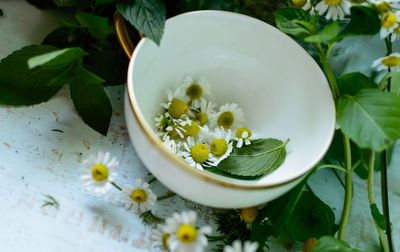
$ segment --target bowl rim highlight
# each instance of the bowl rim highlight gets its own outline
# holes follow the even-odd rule
[[[323,147],[312,163],[310,163],[306,171],[299,173],[294,176],[289,176],[281,181],[275,183],[261,184],[250,184],[248,180],[243,180],[247,184],[239,184],[240,179],[234,179],[238,182],[228,181],[230,178],[215,174],[207,171],[203,171],[189,165],[185,161],[174,154],[169,152],[147,121],[142,113],[136,98],[133,88],[134,84],[133,79],[133,67],[137,60],[137,55],[144,43],[154,43],[147,38],[142,38],[135,48],[129,62],[127,77],[127,89],[129,104],[132,110],[132,113],[141,129],[146,137],[153,146],[158,149],[160,153],[177,167],[183,171],[196,177],[199,179],[218,185],[231,188],[246,190],[257,190],[278,187],[298,179],[311,171],[314,166],[322,159],[331,144],[335,132],[336,112],[334,108],[333,113],[333,123],[331,133]],[[185,16],[212,14],[217,13],[221,15],[235,16],[253,22],[260,22],[264,25],[270,26],[275,30],[279,31],[283,35],[292,40],[289,36],[283,33],[276,28],[262,21],[246,15],[226,11],[206,10],[188,12],[169,18],[166,24],[172,22]],[[313,58],[312,62],[322,71]],[[300,45],[298,45],[299,49],[304,50]],[[306,57],[311,57],[307,52]],[[269,175],[267,174],[262,177]]]

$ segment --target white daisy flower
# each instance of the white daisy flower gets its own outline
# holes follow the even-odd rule
[[[350,14],[350,9],[351,5],[349,1],[347,0],[322,0],[315,6],[315,10],[321,15],[325,14],[326,12],[325,18],[328,20],[332,19],[333,20],[343,20],[346,14]]]
[[[180,157],[182,156],[181,145],[182,144],[181,142],[177,142],[169,137],[168,135],[163,141],[164,146],[172,153]]]
[[[152,209],[157,199],[156,195],[152,191],[149,187],[149,184],[145,182],[142,179],[138,178],[135,181],[135,185],[133,186],[129,184],[124,185],[122,189],[123,194],[126,196],[126,206],[131,210],[136,213],[142,213]]]
[[[400,25],[398,25],[393,31],[391,38],[391,42],[394,42],[400,39]]]
[[[395,12],[391,12],[391,11],[382,15],[381,19],[381,23],[380,38],[383,39],[385,38],[392,33],[393,33],[394,30],[398,28],[400,20],[400,13],[399,11]]]
[[[111,182],[116,178],[117,174],[115,170],[118,165],[118,162],[116,158],[111,156],[109,152],[104,153],[100,151],[95,155],[90,156],[90,157],[82,162],[83,169],[82,173],[81,178],[87,191],[92,192],[96,194],[104,194],[112,187]]]
[[[208,241],[205,235],[210,235],[212,231],[211,226],[205,226],[198,228],[196,226],[196,221],[197,217],[196,212],[192,211],[187,212],[175,213],[171,217],[166,220],[166,226],[165,231],[170,234],[168,241],[169,247],[172,252],[202,252],[207,245]]]
[[[391,11],[399,8],[400,1],[398,0],[369,0],[368,2],[376,8],[379,12],[383,13]]]
[[[201,104],[201,99],[205,97],[209,97],[211,95],[210,88],[210,84],[204,78],[200,77],[199,79],[195,80],[191,77],[189,76],[185,76],[182,81],[180,88],[179,86],[180,92],[182,92],[188,98],[190,99],[191,105],[191,106],[195,108],[199,108]]]
[[[157,135],[164,141],[167,137],[174,138],[185,138],[185,134],[186,132],[185,127],[192,124],[192,121],[187,117],[185,116],[179,119],[174,119],[171,117],[167,118],[169,119],[167,123],[165,124],[169,125],[163,130],[165,131],[158,131]],[[166,114],[170,115],[168,113],[168,112]]]
[[[200,100],[200,104],[199,108],[192,107],[192,108],[194,112],[193,116],[199,124],[200,126],[204,126],[208,124],[210,121],[210,119],[214,117],[216,112],[215,113],[215,108],[216,104],[215,103],[211,101],[207,101],[206,99],[202,98]]]
[[[253,140],[253,135],[252,131],[248,128],[243,128],[245,127],[236,129],[234,140],[237,141],[236,146],[237,148],[241,148],[243,145],[249,145],[251,144],[251,140]]]
[[[167,89],[167,94],[168,102],[166,103],[161,103],[161,106],[165,108],[168,112],[171,117],[175,119],[179,119],[180,118],[184,115],[188,113],[189,109],[188,107],[188,103],[190,100],[189,98],[183,95],[180,89],[181,88],[177,88],[175,92],[173,92],[169,89]]]
[[[202,139],[201,138],[197,138],[195,139],[191,137],[188,137],[186,142],[184,142],[184,147],[183,156],[186,162],[191,166],[196,168],[200,170],[203,170],[203,165],[207,165],[206,162],[209,159],[210,155],[210,149],[208,145],[204,143]]]
[[[221,106],[219,110],[215,115],[212,122],[212,126],[216,128],[217,127],[222,127],[226,129],[235,129],[242,126],[245,120],[244,117],[243,111],[237,104],[233,103],[228,103],[226,104]]]
[[[152,230],[152,236],[151,234],[152,242],[152,248],[159,248],[163,250],[164,251],[169,251],[169,241],[170,233],[166,232],[165,230],[165,226],[161,225],[157,225],[157,227],[156,228]]]
[[[311,3],[311,0],[292,0],[292,2],[293,6],[298,8],[302,8],[302,9],[307,11],[310,10],[312,11],[312,7],[313,7]]]
[[[210,148],[210,156],[208,162],[207,160],[207,164],[213,166],[217,166],[221,161],[225,159],[229,156],[233,149],[233,145],[231,139],[231,130],[224,130],[221,126],[220,128],[216,128],[214,131],[209,133],[208,141]]]
[[[229,245],[225,246],[223,251],[226,252],[256,252],[256,251],[258,247],[258,243],[256,242],[246,241],[243,243],[239,240],[237,240],[233,242],[231,246]]]
[[[372,67],[377,69],[379,71],[386,70],[390,67],[393,70],[400,70],[400,53],[393,53],[387,56],[383,57],[382,57],[378,59],[373,62]]]

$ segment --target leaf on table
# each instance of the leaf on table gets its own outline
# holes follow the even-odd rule
[[[304,41],[310,43],[320,43],[332,40],[339,34],[340,28],[339,24],[337,22],[333,22],[327,25],[317,34],[312,35],[305,38]]]
[[[86,124],[103,135],[107,134],[108,129],[112,113],[112,109],[110,101],[102,85],[103,80],[94,74],[82,67],[76,67],[73,72],[72,80],[70,84],[70,91],[72,100],[76,110]]]
[[[76,62],[81,61],[83,57],[88,54],[85,51],[78,47],[71,47],[73,48],[68,48],[57,50],[43,54],[39,55],[33,57],[28,60],[28,67],[31,69],[41,66],[40,67],[44,69],[55,70],[64,68]]]
[[[310,252],[356,252],[360,252],[359,250],[351,248],[346,242],[339,240],[338,240],[332,236],[325,236],[320,238],[316,244],[312,249]]]
[[[103,17],[99,16],[89,13],[84,12],[80,12],[75,15],[75,16],[81,27],[87,28],[90,34],[94,37],[99,40],[105,40],[113,31],[109,23],[108,22],[108,18]]]
[[[288,140],[284,142],[277,139],[267,138],[269,139],[260,139],[253,141],[251,145],[248,145],[241,148],[234,148],[233,152],[216,167],[219,170],[234,175],[248,177],[252,177],[264,175],[273,171],[279,167],[284,162],[286,155],[286,150],[285,148]]]
[[[64,84],[68,83],[69,79],[63,77],[69,77],[64,75],[60,75],[61,72],[69,70],[67,69],[45,69],[40,67],[33,69],[29,69],[27,63],[30,58],[57,50],[56,47],[44,45],[30,45],[14,52],[7,57],[1,60],[0,65],[0,103],[2,104],[19,106],[37,104],[48,100],[58,92]],[[56,78],[57,82],[52,81]]]
[[[165,3],[160,0],[137,0],[132,3],[123,3],[117,4],[117,10],[121,13],[123,17],[131,23],[137,30],[141,32],[147,37],[151,39],[159,46],[163,33],[166,20],[166,10]]]
[[[351,17],[350,21],[344,29],[338,34],[338,39],[342,39],[347,37],[359,35],[371,35],[375,34],[379,32],[381,28],[381,23],[378,12],[374,9],[370,7],[362,6],[352,6],[351,9]]]
[[[382,151],[385,147],[385,141],[387,141],[391,144],[400,137],[400,97],[393,94],[376,89],[363,89],[354,96],[345,95],[340,98],[337,109],[337,120],[342,131],[347,135],[361,148],[368,148],[377,151]]]

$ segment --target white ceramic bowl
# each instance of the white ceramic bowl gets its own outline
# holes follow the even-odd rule
[[[250,17],[233,13],[217,11],[200,11],[183,14],[167,20],[164,35],[160,47],[148,39],[142,39],[133,53],[129,67],[127,93],[125,103],[127,123],[131,139],[138,154],[145,165],[164,185],[185,198],[209,206],[224,208],[238,208],[256,205],[272,200],[294,187],[320,160],[329,146],[334,132],[335,116],[335,107],[328,84],[323,73],[311,57],[292,39],[266,23]],[[167,151],[154,132],[154,117],[161,112],[160,102],[166,101],[166,88],[176,89],[185,74],[195,77],[204,76],[212,85],[211,89],[217,99],[217,103],[236,102],[244,109],[247,125],[263,137],[272,137],[284,140],[290,138],[287,148],[287,157],[282,166],[272,173],[254,181],[239,180],[221,176],[205,171],[201,171],[189,166],[182,160]]]

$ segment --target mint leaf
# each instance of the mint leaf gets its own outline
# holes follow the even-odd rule
[[[301,9],[293,8],[282,8],[274,13],[276,25],[278,29],[285,33],[300,37],[305,37],[310,35],[310,30],[311,21],[311,17],[309,13]]]
[[[370,78],[363,74],[359,72],[351,72],[353,73],[348,73],[341,76],[337,78],[338,86],[341,94],[356,95],[360,90],[368,88],[376,88],[377,86]]]
[[[310,43],[320,43],[332,40],[333,39],[337,36],[340,30],[340,27],[338,23],[336,22],[332,22],[324,27],[319,33],[305,38],[304,41]]]
[[[123,17],[131,23],[137,30],[141,32],[146,36],[151,39],[159,46],[163,33],[166,19],[166,8],[164,2],[160,0],[137,0],[132,3],[123,3],[117,4],[117,10],[121,13]]]
[[[264,175],[273,171],[279,167],[283,163],[286,156],[286,152],[285,148],[288,141],[284,142],[277,139],[267,138],[269,139],[260,139],[253,141],[251,145],[248,145],[241,148],[234,148],[233,152],[216,167],[219,170],[234,175],[248,177],[252,177]]]
[[[78,65],[73,71],[72,76],[72,80],[70,84],[70,91],[72,100],[76,110],[86,124],[103,135],[107,135],[108,128],[112,113],[112,109],[110,101],[103,88],[102,84],[103,80],[89,71]]]
[[[363,6],[352,6],[351,9],[351,19],[347,26],[346,26],[338,36],[338,39],[340,39],[352,36],[361,35],[371,35],[375,34],[380,31],[381,25],[381,21],[380,21],[378,12],[374,9],[369,7]]]
[[[390,144],[400,137],[400,97],[393,94],[376,89],[363,89],[354,96],[345,95],[340,98],[337,109],[337,120],[341,130],[353,140],[356,144],[362,148],[368,148],[377,151],[382,151],[385,147],[385,141],[387,140]]]
[[[370,207],[371,213],[373,217],[375,222],[376,222],[380,229],[385,230],[386,230],[387,225],[386,224],[385,216],[382,214],[380,212],[376,204],[371,204]]]
[[[310,252],[357,252],[361,252],[360,251],[356,249],[352,249],[346,242],[339,240],[331,236],[325,236],[320,238],[316,244],[312,249]]]
[[[90,34],[94,37],[99,40],[104,40],[106,39],[108,35],[112,33],[112,30],[108,22],[108,18],[103,17],[99,16],[89,13],[84,12],[80,12],[75,15],[75,16],[81,27],[83,27],[87,28]]]
[[[56,94],[62,86],[69,81],[67,78],[63,78],[60,72],[68,69],[45,69],[40,67],[33,69],[29,69],[27,63],[30,58],[57,50],[55,47],[43,45],[31,45],[16,51],[7,57],[1,60],[0,65],[0,104],[21,106],[22,105],[32,105],[46,101]]]
[[[75,47],[73,48],[68,48],[62,49],[39,55],[33,57],[28,60],[28,67],[31,69],[35,68],[39,66],[45,69],[55,69],[55,70],[59,69],[64,68],[76,62],[81,60],[87,53],[80,48]]]

